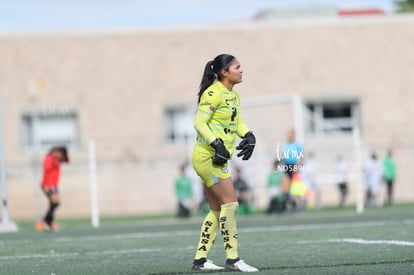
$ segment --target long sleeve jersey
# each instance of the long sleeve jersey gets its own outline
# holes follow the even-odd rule
[[[43,175],[41,185],[43,187],[53,188],[57,188],[60,176],[60,161],[51,155],[52,154],[47,154],[44,160],[43,165]]]
[[[223,141],[225,146],[231,155],[234,151],[236,136],[243,137],[249,130],[243,121],[240,105],[240,101],[238,93],[235,90],[229,91],[219,80],[206,89],[200,99],[194,125],[197,132],[196,146],[194,150],[202,151],[214,154],[214,149],[209,144],[217,138],[221,138]]]

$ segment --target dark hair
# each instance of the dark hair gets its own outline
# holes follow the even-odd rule
[[[199,89],[198,98],[198,104],[200,101],[200,99],[205,90],[211,85],[213,84],[216,79],[220,81],[221,77],[220,72],[223,70],[228,70],[229,67],[235,58],[234,56],[227,54],[220,54],[214,58],[214,60],[209,61],[205,66],[204,72],[202,78]]]
[[[52,153],[54,151],[60,151],[63,156],[63,162],[69,162],[69,158],[68,149],[64,146],[55,146],[50,149],[49,153]]]

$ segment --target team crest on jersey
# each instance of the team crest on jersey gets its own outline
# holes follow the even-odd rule
[[[228,173],[228,168],[225,166],[224,165],[221,169],[223,173]]]
[[[225,99],[225,103],[227,106],[231,106],[233,107],[238,106],[237,102],[237,98],[235,97],[229,99]]]

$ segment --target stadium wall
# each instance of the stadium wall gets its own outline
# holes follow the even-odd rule
[[[394,16],[390,17],[300,22],[272,22],[185,29],[121,31],[117,32],[39,34],[4,34],[0,36],[0,83],[5,131],[4,141],[6,152],[10,216],[17,219],[34,218],[43,206],[44,200],[38,191],[44,150],[26,150],[23,145],[22,114],[29,111],[42,112],[60,112],[75,111],[78,117],[79,143],[71,149],[71,164],[63,167],[61,185],[62,206],[59,210],[60,217],[88,216],[90,212],[88,163],[88,140],[94,139],[97,147],[99,207],[102,215],[127,215],[165,213],[174,213],[176,206],[172,182],[178,173],[178,168],[190,155],[189,144],[173,145],[165,140],[165,109],[172,105],[195,105],[197,89],[205,63],[219,53],[231,53],[238,57],[244,69],[244,84],[237,86],[243,102],[255,97],[268,97],[289,92],[299,95],[304,103],[317,99],[353,98],[359,102],[363,152],[364,159],[373,149],[383,157],[389,147],[394,150],[398,168],[395,199],[401,202],[414,200],[412,185],[414,170],[409,168],[414,149],[414,109],[411,105],[414,100],[414,79],[411,75],[414,59],[414,17]],[[245,174],[254,189],[256,207],[263,208],[267,205],[266,182],[277,144],[284,141],[286,131],[293,126],[292,107],[289,103],[276,104],[244,109],[244,115],[247,122],[256,133],[258,141],[257,152],[249,164],[241,164],[246,170]],[[337,154],[343,153],[353,162],[353,137],[314,137],[305,133],[303,141],[306,150],[314,152],[318,161],[324,204],[335,204],[339,198],[333,182],[333,160]],[[351,187],[350,203],[355,201],[355,189]],[[356,174],[361,168],[353,167]]]

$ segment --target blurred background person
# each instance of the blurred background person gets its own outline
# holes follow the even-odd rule
[[[176,197],[178,201],[178,206],[177,217],[184,218],[191,216],[191,211],[194,205],[193,200],[193,191],[192,182],[190,178],[186,174],[186,166],[185,164],[179,167],[179,176],[175,180],[174,184],[175,192]]]
[[[301,175],[304,182],[309,191],[308,193],[309,199],[314,196],[314,203],[315,209],[320,210],[322,206],[321,203],[321,193],[320,188],[317,182],[317,165],[315,155],[313,152],[309,152],[309,154],[303,160],[303,166],[301,170]]]
[[[303,163],[304,159],[302,158],[298,164],[294,166],[291,181],[290,187],[291,205],[291,210],[294,211],[300,211],[305,210],[307,209],[307,205],[308,199],[310,195],[309,189],[306,185],[305,182],[302,177]]]
[[[288,177],[288,186],[282,188],[283,194],[285,198],[283,203],[284,203],[283,209],[286,210],[287,206],[290,202],[290,186],[296,165],[298,164],[303,157],[303,148],[301,144],[296,141],[295,135],[295,131],[292,129],[287,132],[287,138],[286,142],[282,145],[282,152],[279,152],[279,147],[277,152],[277,156],[279,160],[283,160],[284,164],[284,171]]]
[[[336,181],[338,188],[340,197],[339,202],[339,207],[344,207],[346,202],[346,199],[348,194],[348,190],[347,169],[347,164],[343,156],[338,156],[336,161],[335,172]]]
[[[395,181],[396,173],[396,167],[394,159],[392,155],[392,151],[390,150],[389,150],[387,155],[383,161],[383,181],[384,179],[386,185],[387,191],[386,205],[391,206],[393,202],[393,189]]]
[[[43,220],[38,220],[36,223],[36,229],[39,231],[51,231],[56,232],[58,229],[58,225],[55,219],[55,212],[60,202],[60,198],[58,192],[58,188],[60,177],[60,167],[61,163],[68,163],[69,161],[68,151],[66,147],[63,146],[59,147],[53,147],[45,157],[43,163],[43,175],[41,183],[41,188],[43,192],[47,198],[49,203],[49,208],[44,217]]]
[[[279,213],[282,211],[283,204],[284,198],[282,194],[282,182],[284,177],[288,177],[280,170],[284,168],[279,169],[279,165],[280,166],[284,164],[279,160],[275,160],[273,163],[272,170],[267,179],[267,187],[270,199],[268,208],[267,209],[267,213],[270,214],[274,212]]]
[[[194,205],[192,210],[197,211],[201,214],[207,214],[208,210],[208,204],[207,199],[204,192],[203,185],[203,184],[193,168],[191,162],[187,160],[184,165],[185,169],[185,175],[190,179],[192,183],[193,199]]]
[[[281,155],[278,151],[278,155],[279,159],[283,159],[284,163],[287,167],[285,170],[287,174],[292,179],[294,165],[300,164],[299,163],[303,157],[304,152],[303,147],[300,143],[296,141],[295,135],[295,131],[292,129],[287,132],[287,139],[283,145]]]
[[[249,214],[253,213],[253,210],[250,204],[251,195],[250,192],[250,188],[247,182],[243,177],[242,175],[242,171],[240,167],[236,167],[235,170],[235,176],[233,182],[236,193],[236,194],[239,204],[238,214]]]
[[[380,206],[379,198],[379,194],[382,178],[383,172],[382,165],[379,161],[376,153],[372,153],[370,157],[366,162],[363,169],[366,189],[366,199],[365,204],[367,207],[372,206]]]

